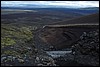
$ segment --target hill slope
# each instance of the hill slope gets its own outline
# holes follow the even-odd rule
[[[46,25],[44,26],[42,31],[40,33],[40,39],[42,40],[47,44],[53,45],[54,47],[58,49],[67,48],[69,46],[70,48],[72,44],[79,39],[81,35],[85,32],[87,33],[91,31],[95,31],[99,29],[99,14],[91,14],[93,15],[82,16],[84,17],[76,18],[71,20],[58,22],[56,24],[50,25]]]
[[[85,23],[94,24],[92,23],[96,24],[95,23],[99,24],[99,13],[94,14],[90,15],[89,15],[77,18],[76,18],[69,20],[66,21],[66,20],[55,23],[55,25],[60,25],[58,24],[62,25],[61,24],[63,25],[68,24],[77,24],[75,23],[80,24],[84,24]]]

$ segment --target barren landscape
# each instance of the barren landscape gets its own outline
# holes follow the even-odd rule
[[[99,66],[99,10],[95,10],[98,9],[94,7],[94,8],[73,9],[65,8],[36,8],[32,9],[26,8],[22,9],[14,8],[1,8],[1,65],[4,66]],[[94,10],[89,10],[92,9]]]

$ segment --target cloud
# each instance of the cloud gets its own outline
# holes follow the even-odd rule
[[[47,6],[45,5],[50,6],[57,6],[70,7],[76,8],[81,7],[99,7],[99,1],[1,1],[1,6],[20,6],[33,5],[42,5],[40,6],[44,5]]]

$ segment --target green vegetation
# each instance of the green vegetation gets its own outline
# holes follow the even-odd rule
[[[16,43],[13,39],[6,37],[2,39],[1,40],[1,44],[5,46],[5,45],[9,45],[7,46],[12,45]]]
[[[19,53],[15,51],[7,50],[6,52],[5,50],[3,54],[9,55],[13,55],[14,56],[19,54]]]
[[[31,27],[27,25],[19,25],[19,26],[11,24],[1,24],[1,55],[10,55],[18,57],[16,56],[21,57],[25,56],[23,55],[28,55],[29,51],[28,48],[29,48],[31,44],[28,43],[32,40],[33,36],[34,38],[32,31],[30,30],[33,30],[34,26],[31,26]]]
[[[33,37],[33,35],[30,28],[28,27],[30,26],[22,26],[18,27],[10,24],[2,24],[1,27],[1,47],[3,47],[16,44],[19,43],[25,43],[27,41],[31,40]]]

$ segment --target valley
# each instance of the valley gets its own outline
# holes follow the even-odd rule
[[[4,66],[18,66],[16,65],[23,66],[83,66],[98,66],[99,64],[98,58],[99,54],[99,37],[98,39],[99,33],[99,14],[98,10],[91,10],[79,9],[75,9],[53,8],[36,8],[28,10],[22,9],[1,9],[1,65]]]

